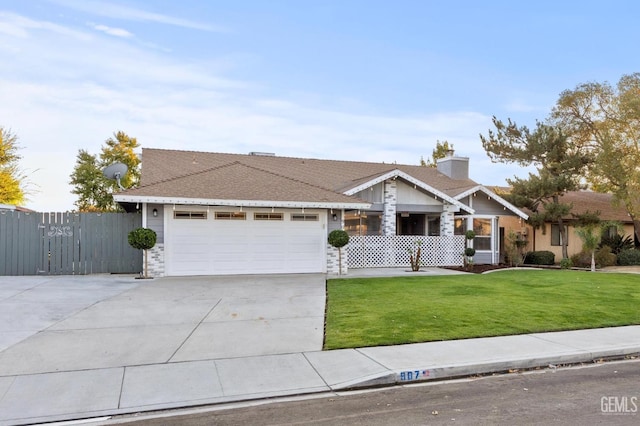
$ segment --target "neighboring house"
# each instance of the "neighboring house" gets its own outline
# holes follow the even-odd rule
[[[590,191],[571,191],[561,197],[560,202],[574,205],[569,215],[564,219],[567,229],[567,246],[569,257],[582,251],[582,241],[575,231],[575,219],[573,215],[582,214],[586,212],[600,212],[600,219],[604,221],[612,221],[619,222],[622,226],[620,233],[624,236],[629,236],[634,240],[634,229],[633,222],[625,208],[614,204],[612,194],[598,193]],[[530,251],[552,251],[555,255],[555,260],[558,264],[562,258],[562,243],[560,229],[556,223],[547,222],[544,226],[536,230],[523,222],[518,223],[513,221],[504,221],[506,232],[513,231],[522,239],[528,242],[525,250]],[[607,231],[614,234],[618,229],[612,228]],[[505,191],[494,188],[498,192],[504,195]]]
[[[0,211],[15,211],[28,213],[35,212],[32,210],[24,207],[7,204],[0,204]]]
[[[313,272],[338,273],[337,252],[326,244],[328,233],[335,229],[345,229],[359,244],[350,244],[383,254],[385,259],[399,259],[398,244],[392,239],[381,243],[378,238],[410,235],[416,238],[440,238],[435,246],[424,247],[424,252],[447,251],[454,254],[441,263],[460,264],[465,230],[474,229],[478,235],[471,243],[477,250],[475,263],[498,263],[503,218],[514,217],[526,221],[527,215],[504,200],[489,189],[468,178],[469,158],[450,156],[439,161],[437,169],[422,166],[279,157],[272,154],[254,153],[247,155],[152,149],[144,149],[142,155],[141,183],[139,187],[115,194],[113,198],[129,211],[142,210],[144,226],[156,230],[159,239],[151,254],[151,272],[155,275],[187,275]]]

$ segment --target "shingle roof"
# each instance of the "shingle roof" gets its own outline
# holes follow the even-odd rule
[[[606,220],[624,222],[632,222],[625,206],[615,204],[613,195],[609,193],[601,193],[590,191],[570,191],[560,198],[560,203],[571,203],[573,207],[567,219],[572,219],[573,215],[582,214],[588,212],[600,212],[600,220]],[[499,195],[509,194],[511,187],[497,187],[489,187]]]
[[[572,214],[581,214],[588,211],[593,212],[600,211],[600,219],[623,222],[632,222],[625,207],[621,205],[616,205],[613,201],[613,195],[606,193],[600,193],[589,191],[574,191],[566,194],[561,198],[561,202],[566,203],[572,203],[573,207],[571,211]]]
[[[312,159],[258,155],[250,155],[155,149],[145,148],[142,154],[142,170],[140,187],[120,193],[131,196],[149,196],[212,199],[304,201],[353,202],[358,200],[343,193],[376,177],[397,169],[445,193],[453,195],[478,184],[470,179],[454,180],[430,167],[381,163]]]

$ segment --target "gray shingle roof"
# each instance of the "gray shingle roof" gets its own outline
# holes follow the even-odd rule
[[[438,190],[454,195],[478,184],[471,180],[454,180],[430,167],[394,164],[268,156],[153,149],[143,149],[141,184],[138,188],[128,190],[121,193],[130,196],[176,197],[206,199],[298,201],[303,202],[359,202],[356,198],[344,195],[343,193],[383,174],[398,169]]]

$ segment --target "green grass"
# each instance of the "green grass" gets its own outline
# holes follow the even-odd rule
[[[479,275],[430,276],[391,278],[336,279],[328,282],[325,349],[362,347],[540,332],[640,324],[640,275],[630,274],[596,273],[576,271],[503,271]]]

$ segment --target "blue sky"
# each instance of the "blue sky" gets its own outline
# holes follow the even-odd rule
[[[616,83],[622,75],[639,71],[637,19],[640,15],[640,3],[633,1],[452,1],[300,0],[296,1],[44,0],[0,0],[0,124],[18,134],[22,148],[21,167],[29,174],[34,192],[26,206],[41,211],[72,210],[75,198],[68,183],[80,148],[97,154],[104,141],[119,129],[138,139],[142,147],[243,153],[263,151],[289,156],[417,164],[422,156],[429,158],[437,140],[453,143],[458,155],[471,157],[470,177],[489,186],[505,184],[505,178],[526,175],[526,171],[515,166],[490,163],[478,138],[490,129],[492,115],[527,125],[546,118],[561,92],[588,81]]]

